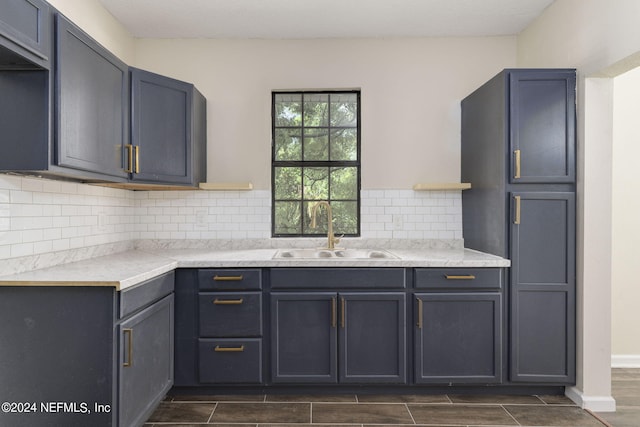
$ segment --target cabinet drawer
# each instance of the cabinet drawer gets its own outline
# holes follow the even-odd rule
[[[403,268],[272,268],[270,276],[272,289],[301,289],[310,288],[335,289],[405,288],[405,272]]]
[[[262,275],[260,269],[201,269],[198,273],[199,288],[202,290],[258,290],[262,288]]]
[[[199,339],[199,382],[204,383],[262,383],[262,339]]]
[[[175,275],[173,271],[146,281],[132,288],[125,290],[120,293],[120,318],[123,318],[153,302],[160,299],[173,292],[174,288]]]
[[[258,336],[262,335],[262,294],[258,292],[248,292],[226,293],[199,293],[199,314],[200,336],[213,337],[237,337]]]
[[[415,288],[443,288],[452,289],[465,288],[500,289],[503,285],[503,276],[502,269],[496,268],[427,268],[419,268],[415,270]]]

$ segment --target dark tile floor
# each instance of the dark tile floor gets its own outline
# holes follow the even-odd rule
[[[186,427],[208,425],[222,427],[299,427],[313,425],[328,427],[396,427],[408,425],[431,426],[474,426],[601,427],[605,426],[622,427],[640,427],[640,370],[613,370],[613,393],[618,405],[618,412],[593,414],[578,407],[565,396],[519,396],[399,395],[260,395],[170,396],[162,403],[148,421],[145,427],[177,426]]]

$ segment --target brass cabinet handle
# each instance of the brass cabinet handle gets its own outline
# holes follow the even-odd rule
[[[128,338],[127,343],[128,345],[127,358],[123,363],[122,367],[131,367],[133,362],[132,358],[133,352],[133,329],[129,328],[123,328],[122,330],[123,334],[127,334]]]
[[[445,278],[448,280],[472,280],[476,278],[474,275],[445,275]]]
[[[244,345],[242,345],[238,347],[222,347],[218,345],[217,345],[214,350],[216,352],[244,352]]]
[[[214,281],[239,281],[243,280],[243,275],[235,276],[221,276],[215,275],[213,278]]]
[[[213,302],[213,304],[218,305],[238,305],[243,304],[243,298],[235,299],[222,299],[216,298]]]
[[[336,327],[337,317],[336,297],[332,297],[331,300],[331,327],[334,328]]]
[[[344,297],[341,297],[341,328],[343,329],[345,328],[346,318],[346,301]]]
[[[423,319],[422,321],[423,315],[423,301],[419,298],[417,298],[418,306],[418,318],[417,325],[418,329],[422,329],[423,323]]]
[[[521,196],[514,196],[515,206],[514,224],[518,225],[521,221]]]
[[[140,173],[139,161],[139,157],[140,147],[138,146],[134,146],[135,160],[135,168],[134,173]]]
[[[126,145],[127,153],[127,167],[124,171],[128,173],[133,173],[133,145],[129,144]]]
[[[515,167],[514,178],[517,179],[521,178],[521,149],[520,151],[519,149],[514,151],[515,161]]]

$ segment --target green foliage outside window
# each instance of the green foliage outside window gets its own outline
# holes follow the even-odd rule
[[[323,200],[328,201],[332,207],[335,233],[355,236],[359,235],[360,146],[359,129],[359,92],[288,92],[273,94],[273,232],[274,236],[311,236],[327,234],[327,216],[324,210],[318,216],[318,228],[310,229],[310,213],[316,202]]]

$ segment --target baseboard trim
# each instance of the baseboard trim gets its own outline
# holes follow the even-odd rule
[[[640,368],[640,355],[611,355],[611,368]]]
[[[583,392],[575,387],[565,387],[565,395],[579,406],[584,409],[594,412],[616,412],[616,404],[615,399],[611,396],[588,396],[583,394]]]

